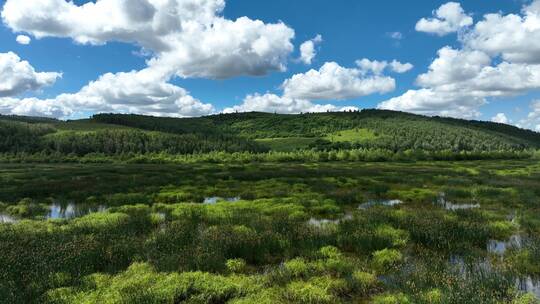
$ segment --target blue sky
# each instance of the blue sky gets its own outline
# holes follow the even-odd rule
[[[165,82],[188,91],[190,96],[205,104],[212,104],[212,112],[220,112],[227,108],[251,110],[241,106],[248,95],[270,93],[279,98],[287,97],[281,85],[295,74],[303,74],[311,69],[318,70],[327,62],[334,62],[346,69],[358,69],[355,61],[363,58],[380,61],[410,63],[415,67],[403,73],[393,73],[387,70],[381,77],[391,77],[395,82],[395,87],[390,90],[383,89],[367,94],[347,94],[347,98],[335,98],[330,94],[309,100],[310,104],[330,104],[337,107],[350,106],[361,108],[375,108],[385,101],[400,96],[409,90],[420,89],[415,81],[420,74],[427,73],[430,65],[438,56],[438,50],[446,46],[458,50],[467,49],[459,37],[465,31],[473,31],[476,23],[483,20],[485,13],[497,13],[502,17],[512,14],[524,16],[523,7],[531,5],[530,1],[491,0],[487,1],[464,1],[460,3],[464,16],[471,16],[474,23],[455,31],[442,35],[433,31],[420,31],[414,27],[421,18],[438,18],[433,12],[448,1],[348,1],[344,0],[326,1],[322,0],[298,1],[283,0],[263,1],[227,0],[222,11],[216,13],[220,18],[233,21],[245,16],[251,21],[260,19],[265,25],[281,23],[295,32],[290,41],[294,50],[276,50],[286,68],[281,71],[271,68],[255,76],[250,72],[243,71],[223,77],[197,69],[196,75],[177,75],[166,78]],[[10,99],[10,104],[0,108],[6,114],[27,114],[21,110],[13,111],[15,102],[34,97],[36,104],[45,99],[54,104],[59,95],[65,93],[77,94],[81,89],[104,74],[145,70],[149,66],[146,61],[159,56],[161,51],[152,50],[152,54],[141,55],[139,38],[128,41],[116,37],[101,39],[98,43],[75,41],[82,34],[42,30],[43,24],[30,24],[21,17],[13,17],[16,10],[23,11],[31,6],[14,3],[20,0],[0,1],[3,8],[3,24],[0,28],[0,53],[14,52],[22,61],[26,61],[38,72],[59,72],[63,75],[47,85],[38,85],[36,89],[17,91],[17,95],[3,96]],[[508,121],[528,127],[534,128],[537,121],[524,121],[531,111],[531,102],[539,98],[538,89],[534,85],[513,93],[504,93],[498,98],[486,93],[484,103],[467,104],[462,111],[453,111],[451,103],[445,104],[446,108],[439,110],[431,105],[407,108],[397,101],[392,104],[395,109],[434,115],[445,115],[489,120],[498,113],[504,113]],[[45,111],[43,115],[66,117],[80,117],[103,111],[134,112],[157,114],[151,111],[119,106],[114,108],[102,107],[85,107],[84,103],[72,103],[69,112]],[[299,46],[317,35],[322,35],[322,42],[315,44],[316,54],[310,65],[300,61]],[[490,54],[493,67],[503,60],[504,50],[499,53]],[[16,41],[18,34],[32,38],[30,44],[21,44]],[[32,106],[28,114],[39,114],[40,106]],[[289,94],[294,99],[306,99],[305,94]],[[70,5],[79,6],[90,1],[76,1]],[[392,38],[392,33],[399,33],[400,39]],[[116,0],[99,0],[98,2],[119,2]],[[45,0],[53,5],[60,0]],[[178,116],[174,107],[170,116]],[[371,74],[357,77],[377,77]],[[165,110],[158,115],[168,115]],[[478,111],[474,116],[468,115],[474,111]],[[6,9],[10,1],[13,7]],[[283,112],[295,112],[289,108]],[[184,65],[178,69],[183,73]],[[46,32],[41,38],[39,32]],[[129,94],[119,94],[128,98]],[[203,111],[194,113],[207,114]],[[109,101],[104,97],[104,103]]]

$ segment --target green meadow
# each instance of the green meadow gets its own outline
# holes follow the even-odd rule
[[[355,143],[372,141],[376,140],[378,136],[372,130],[366,129],[353,129],[349,130],[343,130],[329,134],[324,138],[333,142],[350,142]]]

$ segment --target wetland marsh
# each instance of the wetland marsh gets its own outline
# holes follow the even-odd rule
[[[0,190],[2,222],[0,226],[0,296],[10,302],[85,303],[126,301],[131,303],[317,303],[533,303],[539,297],[540,257],[540,164],[534,160],[498,160],[494,161],[355,163],[351,162],[218,164],[5,164],[0,171],[3,186]]]

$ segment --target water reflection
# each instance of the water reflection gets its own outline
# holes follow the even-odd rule
[[[504,255],[506,251],[513,248],[516,249],[520,249],[522,246],[523,241],[521,235],[512,235],[509,240],[505,241],[491,240],[489,240],[487,247],[488,252],[500,255]]]
[[[34,217],[34,219],[71,219],[84,216],[91,213],[102,212],[106,211],[107,206],[103,205],[81,204],[77,204],[72,202],[68,203],[62,203],[57,201],[52,204],[48,206],[46,213]],[[13,223],[18,222],[21,218],[9,215],[4,213],[0,213],[0,223]]]
[[[484,258],[473,260],[466,260],[463,256],[459,255],[451,255],[449,259],[449,264],[463,276],[467,275],[467,271],[475,270],[480,271],[485,273],[489,273],[493,271],[493,267],[491,263],[488,259]]]
[[[513,211],[505,218],[509,221],[514,224],[518,223],[517,222],[517,213],[515,210]]]
[[[437,199],[437,204],[442,206],[447,210],[453,211],[462,210],[472,209],[476,208],[480,208],[480,204],[457,204],[446,200],[445,193],[440,193],[438,198]]]
[[[81,204],[69,203],[67,204],[55,203],[49,206],[50,211],[48,213],[45,217],[47,219],[70,219],[83,216],[92,213],[100,212],[104,212],[108,207],[104,205],[95,205]]]
[[[364,210],[378,205],[381,206],[393,206],[398,205],[403,203],[403,201],[397,199],[394,199],[390,200],[372,200],[362,204],[357,208],[361,209],[365,209]]]
[[[489,273],[493,273],[497,271],[493,264],[487,258],[483,258],[472,261],[466,262],[463,256],[457,255],[452,255],[449,259],[449,264],[453,266],[462,276],[466,276],[471,269],[474,270],[480,271],[486,274]],[[540,300],[540,279],[533,279],[530,275],[525,277],[516,279],[515,286],[518,290],[524,293],[530,293],[535,295]]]
[[[336,224],[336,225],[343,221],[350,220],[354,217],[353,216],[352,214],[348,212],[344,216],[339,219],[333,219],[315,218],[313,217],[309,219],[307,223],[312,226],[320,228],[327,225],[332,224]]]
[[[334,220],[328,219],[323,219],[311,218],[308,222],[309,225],[317,227],[321,227],[330,224],[337,224],[341,221],[338,219]]]
[[[17,221],[18,220],[13,217],[5,214],[0,214],[0,223],[13,223]]]
[[[539,300],[540,298],[540,280],[535,280],[531,277],[525,277],[527,278],[516,279],[516,284],[519,290],[524,292],[525,293],[531,293],[535,295]]]
[[[218,202],[237,202],[242,198],[238,197],[233,197],[225,198],[214,196],[216,197],[206,197],[203,202],[203,204],[215,204]]]

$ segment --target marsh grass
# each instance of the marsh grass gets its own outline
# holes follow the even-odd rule
[[[540,275],[538,202],[540,197],[540,172],[531,161],[506,161],[502,162],[377,163],[255,163],[240,165],[231,163],[182,165],[115,164],[11,165],[0,168],[3,184],[0,191],[2,213],[13,209],[21,221],[0,225],[0,297],[7,303],[80,303],[84,302],[123,303],[254,303],[335,303],[346,302],[403,303],[525,303],[530,300],[516,286],[516,278]],[[107,210],[67,220],[44,220],[39,209],[50,198],[108,206]],[[527,240],[523,247],[508,250],[501,256],[490,255],[486,250],[490,240],[506,240],[515,233]],[[481,202],[481,208],[451,211],[433,203],[441,192],[447,193],[449,199]],[[374,206],[359,211],[358,205],[372,199],[399,199],[405,203],[392,206]],[[206,197],[241,197],[239,201],[202,204]],[[320,227],[308,223],[311,217],[334,222]],[[481,267],[489,260],[490,268]]]

